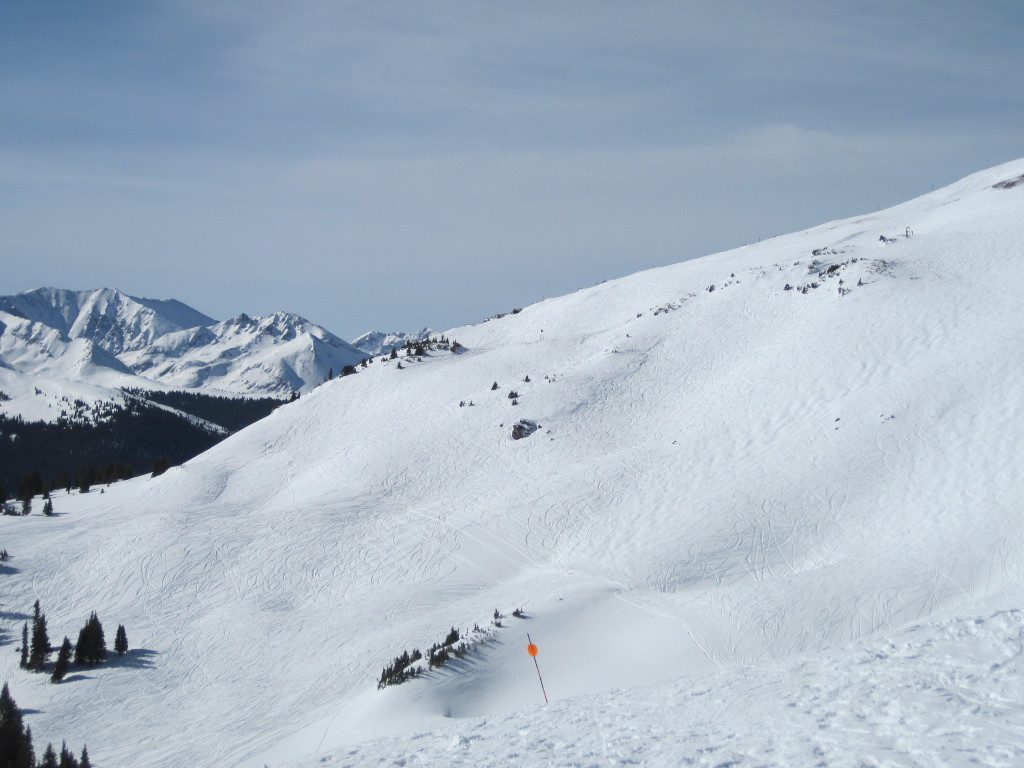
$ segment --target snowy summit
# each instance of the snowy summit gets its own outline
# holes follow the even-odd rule
[[[130,297],[113,289],[80,291],[45,288],[0,298],[0,360],[6,368],[30,376],[41,376],[103,386],[198,389],[249,395],[287,395],[294,391],[308,391],[345,366],[358,364],[367,355],[328,331],[296,315],[280,312],[265,318],[252,318],[244,314],[220,323],[178,301]]]

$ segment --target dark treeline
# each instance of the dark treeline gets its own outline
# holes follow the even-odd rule
[[[64,742],[59,756],[52,744],[48,744],[43,753],[41,759],[37,762],[31,729],[24,723],[23,712],[12,697],[7,683],[4,683],[0,696],[0,768],[92,768],[87,747],[83,746],[80,759],[75,756]]]
[[[268,397],[258,398],[213,396],[196,392],[124,390],[129,393],[147,400],[180,410],[216,424],[232,432],[237,431],[268,415],[285,401],[280,399]]]
[[[226,436],[143,400],[131,399],[125,406],[102,404],[102,413],[58,419],[55,423],[28,422],[0,415],[0,491],[9,498],[69,487],[87,490],[92,486],[152,472],[157,463],[177,465],[210,448]],[[165,404],[234,431],[261,418],[282,402],[265,398],[250,401],[186,394],[179,401]],[[170,400],[180,393],[160,393],[160,399]]]

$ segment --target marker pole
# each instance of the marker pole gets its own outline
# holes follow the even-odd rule
[[[538,650],[537,646],[533,644],[529,634],[527,634],[528,640],[528,653],[533,657],[544,699],[546,704],[548,703],[548,699],[539,667],[539,664],[537,660]]]

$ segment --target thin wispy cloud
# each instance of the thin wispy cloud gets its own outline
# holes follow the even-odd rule
[[[818,2],[570,3],[234,3],[181,0],[131,6],[109,3],[9,4],[0,10],[0,162],[0,233],[6,293],[45,284],[87,287],[113,284],[140,295],[173,295],[214,316],[291,309],[350,337],[370,328],[449,327],[618,275],[897,202],[982,167],[1020,156],[1024,96],[1011,83],[1024,61],[1018,42],[1024,10],[1008,2],[822,3]]]

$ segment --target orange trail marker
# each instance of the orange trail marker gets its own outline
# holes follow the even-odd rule
[[[537,658],[536,658],[539,652],[537,645],[533,644],[529,634],[527,634],[528,642],[527,650],[530,656],[533,657],[537,671],[545,702],[548,703],[548,700]]]

